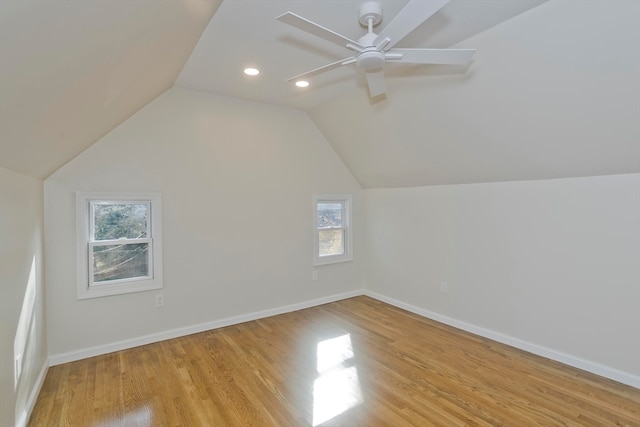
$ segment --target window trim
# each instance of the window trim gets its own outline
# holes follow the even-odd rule
[[[314,255],[313,266],[319,266],[351,261],[353,260],[353,235],[352,230],[353,226],[352,199],[352,195],[348,194],[315,194],[313,197],[313,233]],[[344,254],[319,256],[319,233],[317,215],[318,203],[342,203],[344,206],[344,212],[343,225],[345,240],[344,244],[345,250]]]
[[[77,300],[161,289],[163,285],[162,260],[161,205],[161,195],[157,193],[116,193],[76,192],[76,212]],[[130,244],[141,243],[149,243],[148,255],[150,276],[112,280],[93,284],[92,276],[91,252],[93,247],[113,244],[114,243]],[[126,239],[95,241],[91,240],[94,224],[94,214],[93,207],[97,202],[124,203],[134,203],[147,204],[149,208],[147,237],[138,239]]]

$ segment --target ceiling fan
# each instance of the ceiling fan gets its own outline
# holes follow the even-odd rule
[[[476,49],[414,49],[392,48],[401,40],[445,5],[450,0],[411,0],[377,35],[372,29],[382,21],[382,8],[379,2],[373,1],[363,3],[359,10],[359,22],[368,29],[367,33],[355,41],[289,11],[275,19],[327,40],[345,47],[355,52],[354,55],[295,76],[285,80],[290,81],[308,77],[345,65],[356,63],[357,67],[365,72],[371,98],[386,93],[383,66],[386,62],[406,64],[434,64],[463,65],[469,63]]]

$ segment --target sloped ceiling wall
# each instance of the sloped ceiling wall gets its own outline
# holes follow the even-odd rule
[[[458,44],[462,48],[479,48],[474,61],[467,70],[433,66],[387,67],[388,97],[372,102],[368,97],[363,76],[354,76],[358,86],[308,110],[311,117],[356,177],[365,188],[534,179],[640,172],[640,31],[640,2],[633,0],[549,0],[528,11]],[[26,175],[45,178],[173,85],[204,29],[220,5],[220,0],[85,1],[63,0],[1,0],[0,11],[0,166]],[[451,3],[451,7],[465,8],[469,1]],[[330,1],[325,7],[341,9],[345,6]],[[216,62],[216,68],[227,69],[233,64]],[[233,47],[231,34],[223,40]],[[329,84],[320,90],[332,90]]]
[[[45,178],[163,92],[171,87],[221,0],[90,1],[46,0],[28,1],[2,0],[0,7],[0,166],[30,176]]]
[[[538,179],[640,172],[640,1],[555,1],[546,3],[463,42],[458,47],[478,49],[474,62],[464,74],[443,67],[423,66],[421,77],[416,69],[409,75],[387,73],[388,98],[372,103],[365,92],[344,94],[311,110],[309,114],[363,186],[367,188],[419,186],[427,185]]]

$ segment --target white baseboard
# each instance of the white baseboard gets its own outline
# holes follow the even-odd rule
[[[419,315],[456,328],[535,354],[607,378],[640,389],[640,376],[625,372],[594,362],[570,355],[497,332],[458,320],[385,296],[366,289],[363,294],[378,300]]]
[[[16,427],[25,427],[33,410],[37,400],[37,398],[43,385],[49,366],[49,364],[46,360],[43,364],[37,377],[33,388],[30,393],[25,407],[20,416],[16,422]]]
[[[200,324],[179,328],[102,345],[49,356],[49,364],[53,366],[126,349],[174,338],[241,323],[312,307],[356,296],[363,295],[363,290],[356,290],[289,305],[247,314],[217,320]]]
[[[636,388],[640,388],[640,376],[635,375],[532,343],[430,311],[386,296],[369,290],[361,289],[294,304],[194,325],[107,344],[55,355],[49,356],[49,365],[52,366],[148,344],[254,320],[286,313],[312,307],[361,295],[365,295],[405,310],[450,326],[544,357],[557,361]]]

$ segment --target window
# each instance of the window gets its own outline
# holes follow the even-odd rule
[[[353,260],[353,252],[351,216],[351,209],[352,199],[350,195],[316,195],[314,198],[314,219],[315,223],[314,238],[314,265],[322,265]]]
[[[82,299],[157,289],[162,288],[162,251],[160,229],[160,194],[126,194],[76,193],[77,221],[78,283],[78,299]]]

